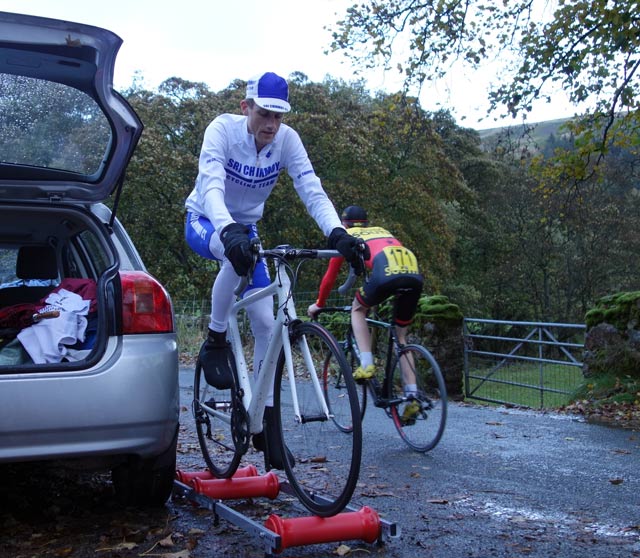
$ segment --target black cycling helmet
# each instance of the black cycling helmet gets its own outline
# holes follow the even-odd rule
[[[360,206],[354,205],[345,208],[342,213],[341,220],[349,226],[353,226],[357,224],[361,226],[366,226],[368,223],[368,219],[366,210]]]

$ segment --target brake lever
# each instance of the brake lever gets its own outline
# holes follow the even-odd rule
[[[257,237],[251,238],[249,247],[252,257],[252,263],[246,276],[241,277],[240,281],[234,291],[235,296],[240,296],[248,286],[252,285],[255,268],[260,258],[261,240]]]

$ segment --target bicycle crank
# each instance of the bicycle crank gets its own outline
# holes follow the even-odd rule
[[[233,397],[233,406],[231,416],[231,432],[235,447],[242,455],[248,451],[250,440],[250,433],[249,416],[242,402],[242,394],[239,390]]]

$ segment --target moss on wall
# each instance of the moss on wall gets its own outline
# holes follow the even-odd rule
[[[585,323],[589,329],[601,323],[607,323],[613,325],[623,334],[632,329],[638,329],[640,322],[640,291],[635,291],[631,292],[623,292],[610,295],[602,298],[597,302],[595,307],[585,314]]]
[[[613,375],[619,377],[640,377],[640,291],[616,293],[602,298],[596,303],[595,307],[585,315],[585,322],[587,326],[587,333],[585,341],[585,352],[583,362],[583,372],[586,378],[601,375]]]
[[[432,296],[425,296],[421,297],[416,314],[416,321],[425,322],[449,322],[453,325],[458,325],[462,323],[463,319],[463,315],[458,305],[451,303],[447,297],[442,295],[436,295]]]

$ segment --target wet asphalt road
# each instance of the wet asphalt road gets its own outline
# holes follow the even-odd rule
[[[590,424],[565,416],[451,403],[446,432],[438,447],[426,454],[418,454],[405,447],[381,409],[368,408],[364,423],[364,453],[359,486],[352,502],[355,510],[366,504],[378,513],[386,526],[400,530],[399,537],[385,537],[383,546],[357,541],[334,542],[286,548],[280,555],[287,558],[332,558],[347,550],[351,556],[457,558],[640,557],[640,433]],[[49,471],[36,464],[0,468],[0,558],[126,558],[153,556],[168,558],[263,557],[272,546],[259,537],[259,528],[272,513],[284,518],[307,516],[307,512],[285,493],[274,500],[259,499],[229,502],[229,508],[251,519],[248,530],[222,516],[216,524],[212,512],[177,495],[160,510],[123,510],[115,504],[108,476]],[[181,471],[203,468],[190,411],[192,370],[185,367],[180,374],[182,411],[178,461]],[[261,467],[260,454],[253,454],[253,463]]]
[[[364,452],[360,484],[353,501],[354,507],[370,506],[389,524],[400,528],[400,537],[387,539],[382,547],[350,541],[345,544],[353,550],[357,548],[385,557],[517,557],[583,556],[608,558],[640,556],[640,433],[584,423],[574,417],[525,411],[487,408],[451,402],[446,432],[438,447],[426,454],[417,454],[405,446],[382,410],[369,407],[364,420]],[[285,553],[294,556],[335,556],[336,543],[286,549]],[[182,392],[187,402],[191,396],[192,372],[185,370],[182,375]]]

